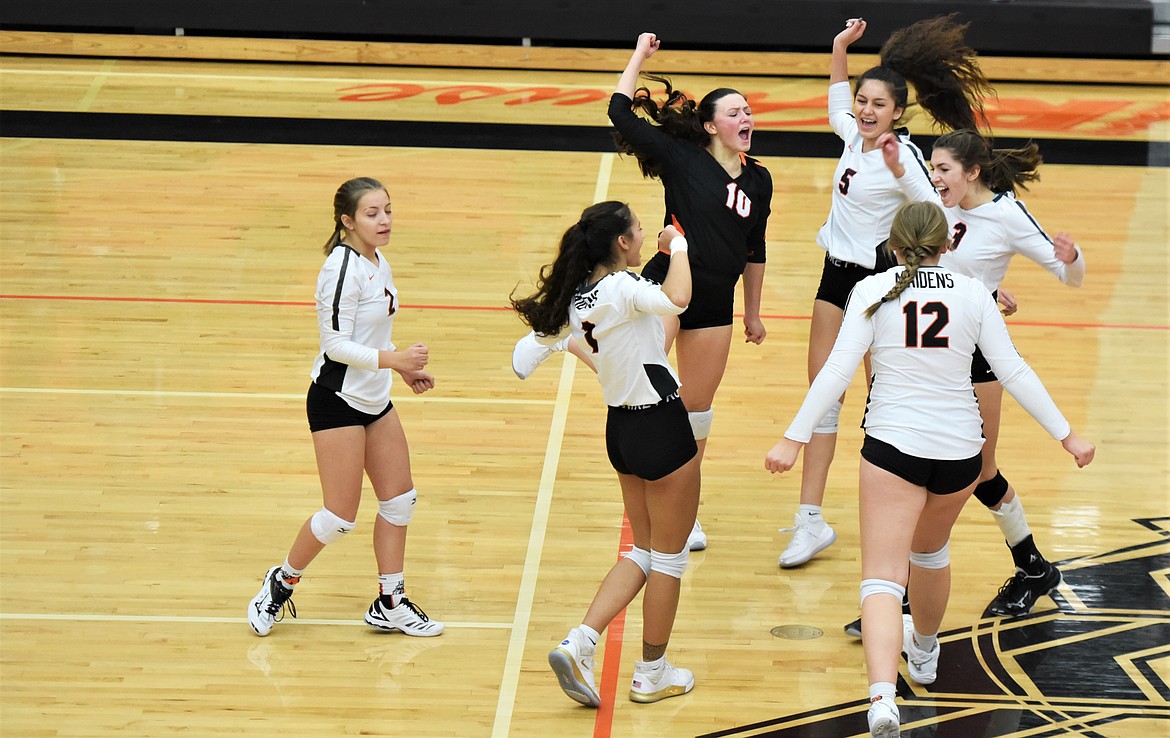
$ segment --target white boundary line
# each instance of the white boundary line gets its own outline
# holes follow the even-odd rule
[[[522,576],[503,674],[491,738],[508,738],[513,713],[541,561],[554,487],[568,414],[574,374],[577,361],[568,351],[565,355],[545,455]],[[600,202],[606,198],[614,157],[613,153],[601,154],[593,202]]]
[[[30,613],[0,613],[0,621],[58,621],[81,622],[132,622],[155,623],[200,624],[239,624],[246,623],[247,619],[242,617],[123,615],[84,614]],[[289,625],[334,625],[371,627],[362,620],[342,620],[301,618],[282,622],[282,627]],[[446,628],[471,629],[494,629],[505,630],[512,627],[512,623],[496,622],[459,622],[443,621]]]
[[[275,393],[168,391],[109,389],[56,388],[12,387],[0,387],[0,393],[29,394],[95,395],[192,398],[272,399],[291,400],[304,400],[305,394]],[[556,401],[533,399],[484,398],[431,397],[397,396],[392,399],[396,403],[463,403],[517,405],[553,405]]]

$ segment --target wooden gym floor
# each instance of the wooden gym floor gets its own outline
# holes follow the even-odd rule
[[[857,615],[856,464],[863,383],[858,376],[846,407],[825,510],[840,540],[803,569],[777,569],[798,491],[798,472],[771,479],[761,462],[804,396],[808,318],[822,255],[813,238],[826,212],[835,157],[823,118],[824,58],[791,57],[776,76],[737,76],[725,70],[764,72],[756,57],[712,71],[700,55],[655,58],[684,88],[701,94],[718,83],[751,93],[759,122],[758,147],[776,182],[764,302],[768,339],[759,348],[736,341],[717,401],[700,513],[711,547],[692,556],[669,656],[697,673],[693,694],[644,707],[624,696],[640,640],[640,611],[633,606],[605,636],[598,674],[606,705],[590,711],[562,696],[545,655],[579,619],[622,542],[620,494],[603,450],[601,394],[591,374],[559,355],[524,383],[510,372],[510,347],[524,329],[506,307],[509,293],[526,290],[582,207],[602,198],[626,199],[647,224],[661,219],[661,188],[605,148],[605,101],[626,54],[606,52],[566,71],[508,68],[510,51],[441,48],[443,66],[340,65],[347,59],[295,48],[286,62],[134,59],[134,50],[115,46],[65,58],[32,54],[18,34],[0,38],[0,448],[0,733],[6,736],[311,735],[460,736],[856,736],[865,731],[863,650],[840,627]],[[999,462],[1022,496],[1040,548],[1066,572],[1060,596],[1018,622],[979,619],[1012,565],[991,515],[972,502],[952,540],[955,581],[936,685],[901,685],[908,736],[1170,736],[1170,333],[1169,104],[1163,64],[1082,64],[987,60],[1001,81],[992,114],[999,136],[1039,139],[1051,162],[1024,201],[1049,232],[1069,230],[1083,247],[1089,268],[1085,287],[1073,292],[1022,259],[1005,282],[1021,303],[1011,334],[1077,429],[1098,443],[1097,462],[1082,471],[1009,399]],[[407,553],[411,597],[449,628],[440,639],[415,639],[372,632],[359,622],[375,591],[369,497],[354,534],[321,555],[296,592],[299,614],[258,639],[245,624],[244,607],[320,497],[302,401],[317,340],[311,295],[337,184],[360,174],[383,179],[394,201],[395,231],[387,251],[401,295],[396,342],[426,341],[439,387],[420,399],[396,390],[420,496]],[[78,54],[79,40],[61,36],[51,49]],[[375,61],[394,62],[390,46],[365,51]]]

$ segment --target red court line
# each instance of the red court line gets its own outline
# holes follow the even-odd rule
[[[252,300],[228,299],[178,298],[103,296],[48,295],[30,295],[0,294],[0,299],[40,300],[47,301],[87,301],[110,302],[161,303],[232,305],[288,306],[314,307],[315,303],[310,301]],[[402,305],[403,308],[414,309],[463,310],[472,311],[512,311],[509,306],[425,305]]]
[[[616,698],[618,678],[621,665],[621,655],[626,611],[624,608],[611,622],[606,631],[603,668],[601,682],[598,689],[601,702],[595,719],[594,738],[610,738],[612,731],[613,716]],[[633,534],[627,517],[623,513],[623,518],[619,546],[618,559],[633,548]]]
[[[251,300],[104,296],[41,295],[0,294],[0,299],[22,300],[122,302],[143,303],[161,303],[232,305],[285,306],[313,307],[315,303],[306,301]],[[1163,331],[1170,330],[1170,325],[1150,325],[1107,323],[1086,323],[1008,320],[1008,326],[1103,329],[1120,330],[1146,330]],[[401,308],[424,310],[477,311],[493,312],[513,310],[510,306],[404,304]],[[811,320],[809,315],[762,314],[761,319],[805,321]],[[742,317],[742,313],[735,316]]]

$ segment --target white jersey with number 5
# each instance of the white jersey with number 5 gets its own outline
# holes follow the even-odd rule
[[[898,267],[862,280],[853,290],[845,312],[843,324],[829,359],[815,380],[800,411],[784,436],[807,443],[817,422],[847,387],[866,351],[872,351],[873,380],[863,423],[866,433],[911,455],[936,460],[963,460],[978,454],[983,446],[982,423],[970,376],[971,357],[978,345],[1005,389],[1057,439],[1063,439],[1071,429],[1034,372],[1017,352],[991,294],[981,282],[940,267],[921,267],[911,285],[896,299],[880,307],[872,319],[865,316],[865,309],[888,293],[905,267]]]

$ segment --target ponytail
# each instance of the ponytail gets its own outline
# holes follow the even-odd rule
[[[1039,180],[1038,168],[1043,161],[1036,143],[1030,141],[1023,147],[1016,149],[992,149],[991,140],[974,130],[960,129],[940,136],[935,142],[934,148],[946,149],[962,167],[964,171],[970,171],[977,165],[980,169],[979,179],[981,183],[994,193],[1017,192],[1019,188],[1027,189],[1027,183]]]
[[[333,204],[334,229],[332,235],[324,245],[323,250],[326,255],[330,254],[334,248],[342,242],[341,237],[344,231],[342,220],[343,215],[354,217],[360,200],[367,192],[379,190],[386,191],[385,186],[377,180],[366,177],[359,177],[347,181],[341,185],[335,194]]]
[[[878,79],[891,87],[896,107],[908,108],[907,81],[915,87],[918,104],[932,116],[938,125],[946,129],[976,129],[987,122],[982,99],[995,96],[994,90],[978,65],[976,52],[966,45],[964,37],[968,24],[958,24],[955,19],[957,14],[952,14],[918,22],[893,33],[879,51],[881,65],[865,72],[857,80],[858,87],[868,79]],[[895,125],[907,118],[903,115]]]
[[[666,99],[660,103],[652,98],[649,88],[644,85],[636,89],[632,101],[634,111],[641,111],[665,133],[704,148],[710,146],[711,136],[704,128],[704,124],[714,119],[718,101],[728,95],[741,93],[731,88],[718,88],[710,92],[697,103],[680,90],[674,89],[668,77],[655,75],[643,75],[647,79],[665,86]],[[620,153],[635,157],[645,178],[657,178],[661,176],[661,163],[638,151],[618,132],[614,130],[613,139]]]
[[[510,298],[511,304],[523,321],[540,334],[550,336],[559,334],[568,322],[570,304],[580,284],[600,265],[615,264],[614,244],[619,236],[630,234],[634,218],[627,204],[615,201],[607,201],[590,206],[583,212],[579,221],[568,228],[562,236],[556,259],[540,269],[536,293],[524,298]]]

